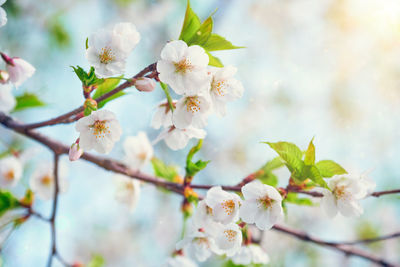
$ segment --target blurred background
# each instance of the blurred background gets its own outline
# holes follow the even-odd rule
[[[225,65],[235,65],[238,69],[237,76],[246,88],[243,98],[229,104],[226,118],[210,117],[201,157],[212,161],[196,178],[196,183],[234,184],[277,155],[260,141],[290,141],[305,149],[313,136],[317,151],[317,160],[334,159],[350,172],[365,173],[376,182],[378,190],[400,188],[400,1],[396,0],[219,0],[191,0],[193,9],[204,19],[217,8],[214,18],[214,31],[236,44],[248,48],[215,53]],[[102,0],[58,0],[8,0],[4,6],[8,16],[8,24],[0,29],[0,50],[12,56],[18,56],[32,63],[37,69],[35,74],[14,93],[33,92],[47,103],[46,107],[13,113],[15,117],[26,122],[43,120],[68,111],[83,103],[80,82],[69,66],[76,65],[89,69],[85,54],[85,40],[94,30],[118,22],[133,22],[141,34],[141,41],[129,58],[126,75],[131,76],[149,64],[158,60],[160,52],[166,41],[178,38],[186,6],[185,0]],[[132,214],[114,199],[115,187],[112,174],[84,161],[71,163],[64,156],[62,160],[68,167],[69,191],[61,196],[57,220],[59,252],[69,261],[89,262],[93,255],[102,255],[108,266],[159,266],[173,251],[181,233],[182,218],[179,212],[181,197],[156,190],[152,185],[143,185],[138,207]],[[319,208],[288,205],[287,225],[331,241],[351,240],[385,234],[400,230],[400,198],[394,195],[362,201],[365,211],[361,218],[351,219],[339,216],[328,220]],[[262,245],[269,254],[272,266],[369,266],[365,260],[345,256],[334,251],[305,243],[272,231],[264,233]],[[10,236],[2,246],[1,256],[4,266],[45,266],[50,247],[50,233],[48,224],[32,218]],[[159,134],[149,126],[156,105],[163,97],[163,91],[159,88],[153,93],[140,93],[131,88],[128,95],[105,106],[116,113],[125,134],[109,156],[118,159],[123,157],[122,143],[125,137],[145,131],[152,140]],[[43,162],[51,163],[52,154],[43,147],[0,128],[0,141],[6,145],[18,138],[34,156],[26,168],[23,181],[13,192],[22,197],[35,166]],[[395,262],[400,262],[400,240],[393,240],[362,247]],[[184,149],[175,153],[160,142],[155,148],[155,155],[168,163],[183,166],[186,155],[194,140]],[[72,124],[39,129],[44,133],[71,144],[78,136]],[[34,208],[46,215],[50,213],[51,202],[37,200]],[[216,256],[201,266],[221,266],[225,262]],[[289,174],[283,170],[277,172],[282,186],[286,185]],[[148,165],[145,172],[153,172]]]

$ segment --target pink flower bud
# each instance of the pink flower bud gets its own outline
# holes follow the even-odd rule
[[[3,84],[7,83],[9,79],[9,76],[8,72],[4,71],[5,70],[0,70],[0,83]]]
[[[7,70],[9,74],[10,81],[17,87],[21,85],[25,80],[31,77],[34,73],[36,69],[29,63],[26,61],[20,58],[14,57],[16,58],[10,58],[4,54],[1,54],[1,55],[7,64]]]
[[[84,151],[79,147],[79,141],[77,141],[70,147],[69,154],[69,160],[71,161],[75,161],[79,159],[82,155]]]
[[[156,82],[152,79],[144,77],[145,78],[141,78],[137,79],[135,83],[135,88],[136,86],[137,90],[144,92],[150,92],[154,90],[156,85]]]

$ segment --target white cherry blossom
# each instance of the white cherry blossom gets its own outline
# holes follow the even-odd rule
[[[114,113],[110,111],[106,110],[98,110],[91,113],[91,115],[82,118],[77,122],[75,127],[78,132],[80,132],[79,143],[81,148],[86,151],[93,149],[100,153],[108,153],[113,149],[114,143],[118,141],[122,133],[122,130],[119,123],[116,118]]]
[[[321,206],[329,217],[333,217],[339,212],[343,215],[347,217],[355,216],[354,217],[360,216],[363,212],[363,209],[358,200],[365,198],[368,194],[372,192],[375,187],[375,183],[364,178],[360,176],[354,176],[346,174],[344,175],[336,175],[328,180],[328,186],[330,190],[326,189],[322,189],[323,196],[321,200]]]
[[[54,197],[55,184],[54,173],[54,169],[53,165],[49,162],[50,163],[44,163],[39,165],[34,172],[31,177],[29,182],[31,190],[42,200],[48,200]],[[66,176],[67,172],[66,165],[62,164],[59,164],[58,177],[59,192],[62,193],[66,192],[68,188],[68,181],[66,180]]]
[[[232,257],[232,260],[235,264],[240,265],[247,265],[252,263],[255,264],[267,264],[270,260],[268,255],[267,254],[259,245],[251,244],[250,245],[242,246],[238,253]]]
[[[218,224],[219,227],[213,235],[215,239],[215,243],[218,248],[222,253],[219,254],[225,254],[229,257],[231,257],[236,254],[240,250],[242,243],[242,233],[238,225],[234,223],[231,223],[226,225],[220,224]]]
[[[4,26],[7,22],[7,15],[5,11],[1,6],[7,1],[5,0],[0,0],[0,27]]]
[[[156,110],[153,116],[151,124],[151,127],[155,129],[159,129],[162,127],[170,127],[172,124],[172,112],[169,106],[167,99],[166,99],[162,101],[157,105]],[[176,100],[171,101],[175,107],[176,105]]]
[[[114,177],[116,185],[116,190],[115,197],[117,201],[127,206],[131,212],[134,210],[137,205],[140,195],[141,190],[140,189],[140,181],[121,174],[116,174]]]
[[[209,58],[204,49],[196,45],[188,47],[184,41],[179,40],[177,41],[172,41],[166,44],[161,53],[161,60],[158,61],[157,66],[157,70],[159,73],[159,77],[162,82],[169,84],[176,93],[180,95],[186,94],[191,95],[207,90],[209,86],[210,80],[207,71],[207,66],[209,62]]]
[[[240,218],[245,222],[250,224],[255,223],[258,228],[262,230],[267,230],[271,228],[274,224],[283,218],[282,198],[278,191],[274,187],[264,184],[258,180],[255,180],[242,187],[242,193],[245,199],[240,208]]]
[[[186,95],[179,99],[176,105],[176,108],[173,113],[173,123],[176,128],[183,129],[187,128],[190,126],[197,128],[203,128],[207,123],[207,119],[210,113],[211,107],[211,102],[209,97],[199,94],[197,95]]]
[[[237,70],[234,66],[227,66],[222,68],[210,68],[212,73],[212,78],[210,90],[211,99],[213,106],[214,111],[220,116],[224,116],[226,113],[226,103],[242,97],[244,89],[242,83],[233,77]]]
[[[163,267],[197,267],[197,264],[191,260],[191,259],[184,256],[178,255],[176,255],[176,256],[168,258],[164,264]]]
[[[194,229],[180,241],[176,245],[177,250],[185,249],[184,251],[188,253],[190,257],[196,258],[198,261],[202,262],[208,259],[213,253],[222,254],[223,252],[216,246],[214,238],[207,232],[207,228],[203,228],[200,230]]]
[[[153,148],[145,132],[139,132],[137,136],[130,136],[126,138],[123,145],[125,154],[125,161],[128,165],[130,167],[134,169],[139,169],[143,168],[146,164],[150,162],[150,161],[153,156]]]
[[[200,201],[199,201],[193,215],[193,225],[198,229],[205,228],[205,229],[213,225],[215,222],[212,209],[208,206],[207,205],[205,200],[204,199]]]
[[[16,103],[16,101],[12,93],[12,86],[9,84],[0,84],[0,112],[9,113],[15,107]]]
[[[161,140],[164,140],[168,147],[172,149],[173,150],[179,150],[185,147],[188,143],[190,139],[194,138],[198,139],[202,139],[206,137],[206,133],[207,132],[202,129],[192,128],[194,127],[189,127],[185,129],[179,129],[173,126],[170,127],[163,130],[155,140],[153,143],[154,144]]]
[[[126,60],[129,54],[140,40],[140,34],[136,31],[136,27],[130,23],[120,23],[111,28],[104,28],[99,30],[91,35],[88,40],[88,48],[86,51],[86,56],[90,64],[95,68],[95,72],[98,77],[105,78],[123,74],[125,72]]]
[[[9,80],[17,87],[21,86],[20,85],[34,74],[36,69],[28,62],[20,58],[15,57],[17,58],[11,58],[11,60],[7,63],[6,67],[9,74]]]
[[[17,158],[13,156],[7,156],[7,157],[0,159],[0,187],[3,188],[10,188],[15,186],[21,178],[23,173],[23,167],[21,161]]]
[[[237,221],[239,217],[239,207],[241,199],[237,194],[232,193],[222,190],[221,186],[215,186],[208,190],[206,195],[205,202],[210,209],[210,213],[212,214],[213,220],[224,224],[228,224]]]

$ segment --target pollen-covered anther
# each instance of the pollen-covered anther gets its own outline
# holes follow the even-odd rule
[[[339,186],[335,188],[333,192],[336,197],[336,198],[340,198],[342,199],[347,198],[348,195],[346,191],[346,187],[344,186]]]
[[[224,230],[224,233],[227,238],[229,242],[234,242],[237,234],[237,232],[233,230]]]
[[[106,121],[98,121],[100,120],[96,121],[95,122],[92,126],[91,124],[91,128],[93,128],[93,136],[94,134],[96,138],[104,138],[106,134],[110,134],[110,130],[108,125],[107,127]]]
[[[111,62],[115,59],[115,56],[112,51],[110,47],[106,46],[108,47],[103,47],[99,56],[100,60],[101,63],[106,64],[110,63]]]
[[[175,72],[178,73],[183,73],[183,74],[187,72],[187,71],[191,71],[193,68],[192,64],[191,63],[188,59],[185,58],[178,62],[174,63],[175,67]]]
[[[235,206],[235,204],[233,200],[226,200],[222,202],[221,205],[227,215],[231,215],[233,213]]]
[[[267,196],[265,196],[263,197],[258,199],[258,201],[259,205],[260,205],[266,209],[270,208],[272,206],[273,202],[275,201]]]
[[[200,107],[201,101],[197,98],[199,97],[187,97],[186,104],[187,111],[190,112],[195,113],[200,111]]]
[[[7,171],[4,175],[5,178],[10,181],[13,180],[14,180],[15,176],[15,174],[13,170],[8,170],[10,171]]]
[[[214,91],[218,96],[224,96],[226,94],[225,89],[225,82],[224,80],[220,80],[218,81],[213,81],[212,84],[212,88]]]
[[[46,175],[44,176],[40,179],[40,180],[43,185],[49,186],[52,182],[52,177],[48,176],[50,175]]]

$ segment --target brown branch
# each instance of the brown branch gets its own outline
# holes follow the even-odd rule
[[[16,124],[12,126],[15,129],[31,129],[54,125],[59,124],[63,124],[70,123],[79,119],[81,116],[74,116],[84,111],[83,105],[73,110],[64,114],[54,118],[40,122],[27,124]],[[98,103],[104,100],[129,87],[133,86],[136,79],[145,76],[147,73],[156,71],[156,62],[148,66],[142,70],[130,79],[109,92],[95,99]]]
[[[170,190],[176,193],[183,195],[183,188],[182,184],[174,183],[163,180],[154,176],[145,174],[131,169],[119,162],[109,159],[93,155],[89,153],[84,153],[81,157],[85,160],[93,163],[104,169],[123,174],[139,180],[153,184]],[[290,235],[304,241],[314,243],[320,245],[329,247],[342,252],[348,255],[352,255],[357,256],[384,266],[395,267],[399,267],[400,265],[390,263],[383,259],[369,253],[347,245],[328,242],[310,236],[303,232],[278,225],[275,225],[273,229]],[[13,127],[19,124],[10,117],[0,112],[0,123],[7,127],[40,143],[48,147],[55,153],[57,158],[62,154],[68,154],[69,147],[38,132],[33,130],[28,130],[21,127]],[[203,189],[209,189],[214,185],[191,185],[192,188]],[[225,190],[240,191],[240,186],[222,186]],[[54,247],[53,248],[51,253],[61,259],[58,253],[54,253]],[[53,244],[55,247],[55,227],[54,225]],[[54,220],[55,220],[54,204],[53,208]],[[383,194],[382,192],[378,192],[378,196]],[[308,195],[311,192],[305,191]],[[299,191],[299,193],[303,193],[303,191]]]
[[[353,241],[335,242],[329,242],[332,244],[345,245],[349,245],[364,244],[378,242],[387,240],[400,237],[400,232],[396,232],[394,233],[377,237],[364,239]]]
[[[383,259],[364,251],[344,244],[333,243],[324,241],[315,237],[313,237],[308,234],[304,232],[288,228],[284,226],[279,225],[275,225],[273,228],[274,230],[285,233],[291,236],[293,236],[303,241],[312,243],[327,247],[329,247],[342,252],[347,255],[351,255],[366,259],[382,266],[389,267],[399,267],[399,264],[391,263]]]

